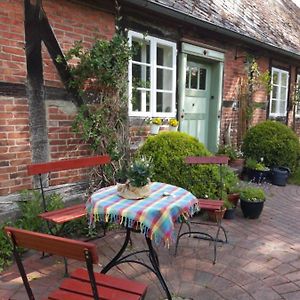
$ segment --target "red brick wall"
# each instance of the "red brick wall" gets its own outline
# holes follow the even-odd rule
[[[13,99],[5,97],[0,97],[0,195],[6,195],[24,189],[31,187],[31,179],[26,176],[26,165],[31,162],[30,142],[29,141],[30,136],[29,132],[28,115],[28,103],[26,99]]]
[[[68,49],[73,45],[74,41],[81,40],[85,46],[90,46],[96,37],[105,38],[110,39],[114,33],[114,16],[95,9],[76,4],[66,0],[43,0],[43,6],[53,30],[63,52]],[[23,0],[4,0],[0,2],[0,81],[18,83],[24,83],[26,79],[26,66],[24,45],[25,47]],[[44,74],[45,84],[52,86],[62,86],[60,80],[47,51],[43,51]]]
[[[62,159],[69,159],[81,156],[86,156],[91,154],[87,146],[80,140],[80,135],[74,134],[71,127],[76,111],[76,107],[72,103],[64,101],[51,101],[48,105],[48,119],[47,121],[49,134],[48,134],[50,149],[50,160],[54,161]],[[51,176],[51,185],[55,185],[70,182],[77,182],[83,179],[85,172],[82,170],[75,170],[52,173]]]
[[[31,158],[28,99],[11,98],[0,96],[0,196],[9,194],[32,187],[32,178],[27,176],[26,165],[31,163]],[[96,37],[110,39],[115,31],[115,22],[114,15],[65,0],[43,0],[43,6],[62,51],[68,50],[76,40],[82,40],[84,45],[90,47]],[[26,72],[24,24],[23,0],[2,0],[0,4],[0,82],[17,83],[26,83]],[[75,113],[75,109],[70,114],[70,109],[63,109],[67,106],[75,106],[70,102],[61,102],[57,105],[46,99],[49,146],[50,151],[49,156],[50,160],[66,159],[72,157],[84,156],[89,154],[87,147],[83,145],[78,136],[72,133],[71,126]],[[43,47],[44,85],[63,88],[57,72],[44,44]],[[82,179],[83,170],[75,170],[71,172],[52,173],[51,178],[51,184],[59,184]]]

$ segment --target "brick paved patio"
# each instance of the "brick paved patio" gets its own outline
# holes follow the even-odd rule
[[[157,250],[161,264],[161,270],[173,295],[195,300],[237,299],[242,300],[254,299],[261,300],[275,300],[279,299],[294,300],[300,300],[300,187],[290,185],[286,187],[270,186],[268,196],[263,213],[259,220],[247,220],[242,217],[240,209],[238,207],[236,219],[232,220],[224,220],[224,225],[228,231],[229,243],[219,246],[216,266],[212,264],[212,246],[206,241],[185,237],[181,241],[177,257],[173,257],[174,245],[169,250],[159,246]],[[38,254],[28,255],[25,261],[37,299],[41,299],[51,290],[56,288],[63,275],[63,266],[61,258],[51,257],[41,260]],[[110,271],[110,274],[132,278],[148,283],[149,288],[146,300],[155,300],[164,299],[164,294],[156,278],[140,265],[133,265],[125,264]],[[0,285],[0,300],[10,299],[15,300],[27,299],[17,268],[14,264],[10,269],[1,274]],[[105,264],[120,247],[123,240],[123,231],[114,231],[108,233],[106,237],[97,241],[101,264]],[[133,247],[137,247],[144,241],[138,233],[133,238]],[[70,261],[70,270],[77,268],[78,263]]]

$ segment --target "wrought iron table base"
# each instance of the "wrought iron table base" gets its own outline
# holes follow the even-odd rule
[[[160,271],[158,258],[157,254],[152,245],[151,238],[145,237],[147,243],[148,249],[133,252],[127,255],[122,256],[126,249],[131,239],[130,237],[132,229],[126,227],[126,235],[125,240],[120,250],[110,262],[102,269],[101,273],[105,274],[112,268],[120,264],[125,263],[136,263],[141,265],[145,267],[154,273],[158,279],[160,283],[166,294],[168,300],[172,300],[172,298],[166,283]],[[142,253],[148,253],[150,262],[152,266],[148,265],[145,263],[134,259],[130,259],[130,257],[137,254],[141,254]]]

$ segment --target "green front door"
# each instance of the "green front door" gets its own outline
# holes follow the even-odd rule
[[[180,130],[189,134],[197,138],[201,142],[208,146],[209,108],[209,104],[211,92],[210,91],[211,69],[210,65],[201,63],[195,58],[188,56],[186,64],[185,79],[185,98],[181,110],[181,125]]]

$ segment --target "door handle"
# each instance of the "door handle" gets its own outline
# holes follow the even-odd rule
[[[184,118],[184,114],[182,113],[180,116],[181,120],[182,119]]]

